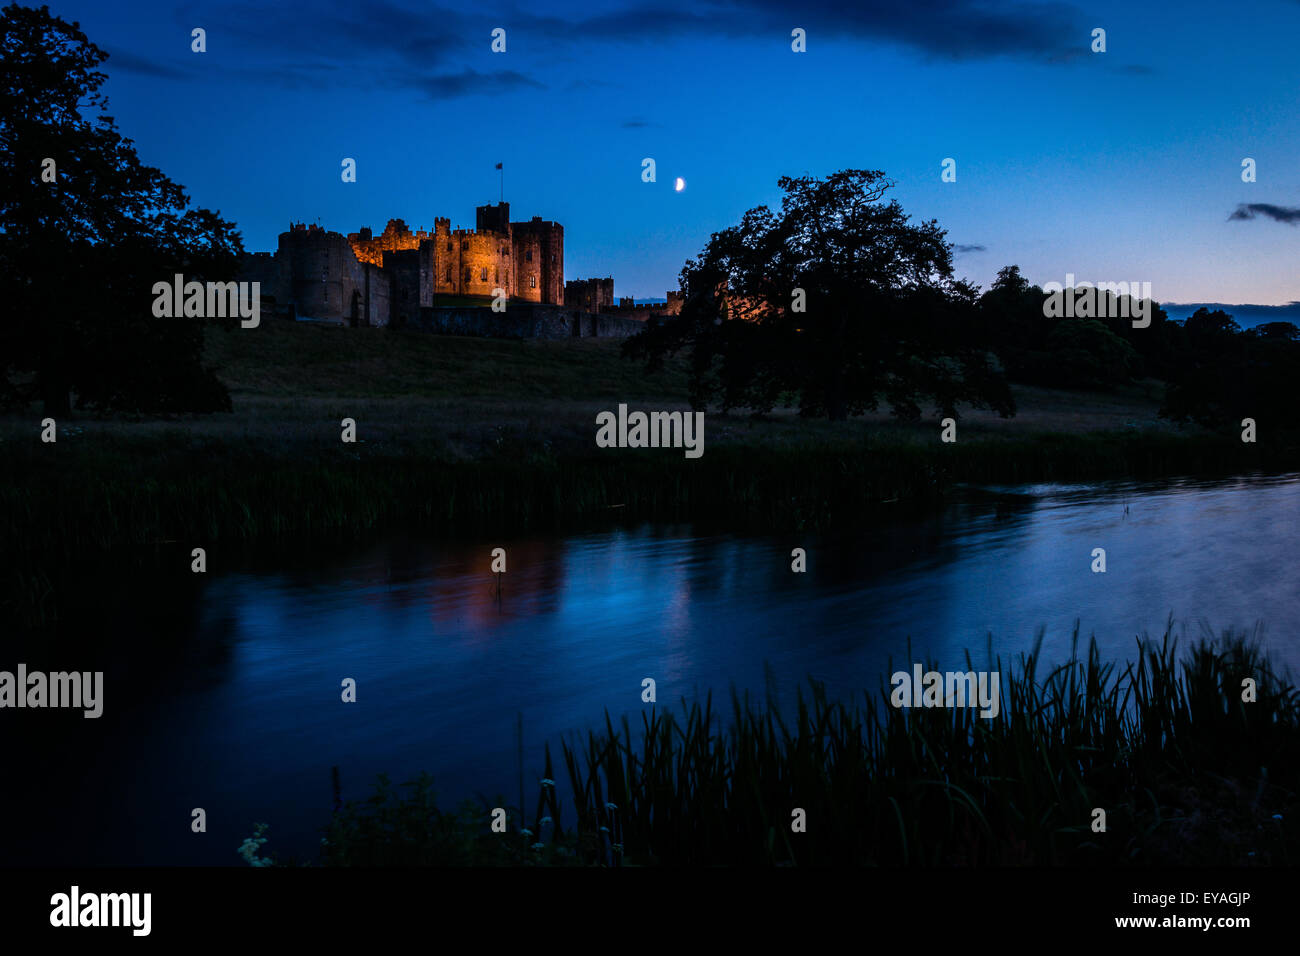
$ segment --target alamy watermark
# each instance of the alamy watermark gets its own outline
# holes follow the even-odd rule
[[[596,417],[597,430],[596,443],[599,448],[685,448],[685,458],[699,458],[703,454],[704,412],[628,412],[626,404],[619,404],[617,413],[603,410]]]
[[[904,671],[895,672],[891,677],[892,692],[890,699],[892,707],[982,707],[978,716],[988,719],[995,718],[1000,711],[1000,672],[923,672],[922,664],[916,663],[911,674]]]
[[[1042,288],[1048,294],[1043,305],[1043,316],[1051,318],[1132,318],[1133,328],[1145,328],[1150,325],[1151,297],[1151,282],[1108,282],[1098,283],[1082,282],[1076,283],[1074,273],[1067,273],[1065,286],[1055,282],[1047,282]]]
[[[58,893],[51,896],[50,924],[55,927],[131,927],[134,936],[148,936],[151,931],[151,893],[82,893],[77,885],[72,885],[69,893]]]
[[[160,281],[153,285],[152,293],[155,297],[153,315],[159,318],[185,317],[204,318],[240,317],[242,328],[256,328],[260,322],[260,282],[185,282],[183,274],[175,274],[172,282]]]
[[[86,719],[100,718],[103,708],[103,672],[53,672],[49,674],[37,671],[28,672],[26,665],[19,662],[16,673],[0,670],[0,708],[82,708]]]

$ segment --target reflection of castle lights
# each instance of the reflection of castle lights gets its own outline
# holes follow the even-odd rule
[[[679,177],[675,179],[674,189],[675,187],[675,191],[680,192],[684,190],[685,186],[685,182],[683,178]]]

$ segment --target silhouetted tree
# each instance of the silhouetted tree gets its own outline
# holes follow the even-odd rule
[[[1247,416],[1271,430],[1295,430],[1300,419],[1300,392],[1295,387],[1300,378],[1300,344],[1284,322],[1260,334],[1256,329],[1245,333],[1231,316],[1221,310],[1200,309],[1185,321],[1183,347],[1169,377],[1163,414],[1178,420],[1192,419],[1204,424],[1237,426]]]
[[[1210,311],[1203,307],[1186,319],[1183,325],[1189,345],[1197,349],[1211,349],[1230,344],[1235,336],[1242,331],[1240,326],[1232,316],[1221,310]]]
[[[1018,370],[1023,364],[1022,354],[1045,352],[1047,338],[1056,320],[1045,318],[1043,289],[1029,283],[1022,275],[1017,265],[1009,265],[1000,270],[992,286],[977,301],[983,338],[1003,360],[1009,379],[1019,379]]]
[[[1056,326],[1049,335],[1047,343],[1051,372],[1061,387],[1097,388],[1130,382],[1142,364],[1137,352],[1130,345],[1099,321],[1090,319],[1056,320]]]
[[[186,193],[157,169],[141,163],[130,140],[119,135],[100,88],[107,77],[96,69],[107,57],[78,27],[50,14],[48,7],[33,9],[12,4],[0,10],[0,270],[10,306],[0,328],[0,363],[7,397],[22,401],[39,394],[48,413],[67,412],[73,390],[80,406],[156,411],[229,409],[229,395],[214,375],[199,364],[204,332],[199,319],[156,319],[152,313],[152,285],[181,272],[187,280],[224,281],[234,278],[242,245],[234,226],[206,209],[189,209]]]
[[[978,306],[986,340],[1001,359],[1011,381],[1061,388],[1108,388],[1147,374],[1153,368],[1168,369],[1171,331],[1165,314],[1155,302],[1149,303],[1150,326],[1133,329],[1134,303],[1127,303],[1127,310],[1120,310],[1121,299],[1104,290],[1099,295],[1099,318],[1063,318],[1050,315],[1046,305],[1050,294],[1026,281],[1015,264],[1002,268],[991,288],[980,296]]]
[[[951,246],[935,221],[912,223],[896,200],[880,201],[894,184],[879,171],[847,169],[825,177],[783,177],[778,184],[785,194],[779,214],[762,205],[745,213],[738,225],[714,234],[700,255],[687,263],[680,276],[685,299],[680,316],[649,322],[647,329],[624,344],[625,354],[646,359],[653,368],[678,349],[691,352],[691,400],[697,409],[714,399],[724,407],[766,412],[779,403],[798,405],[802,414],[841,419],[873,409],[884,399],[901,418],[918,418],[921,401],[930,400],[945,414],[954,415],[961,401],[1013,415],[1014,402],[992,355],[983,346],[974,319],[975,288],[953,278]]]
[[[1294,341],[1300,340],[1300,328],[1293,323],[1284,321],[1276,321],[1259,325],[1250,330],[1250,334],[1258,338],[1273,340]]]

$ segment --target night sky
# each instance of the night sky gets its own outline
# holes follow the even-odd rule
[[[1089,3],[859,2],[698,2],[437,5],[426,0],[323,0],[315,3],[167,2],[160,0],[54,0],[51,12],[75,21],[108,53],[110,112],[143,157],[186,187],[194,201],[238,223],[249,251],[272,250],[292,219],[348,233],[396,217],[431,229],[435,215],[472,229],[475,205],[498,201],[497,161],[505,164],[505,194],[516,220],[538,215],[565,225],[567,278],[614,275],[616,294],[661,298],[712,232],[736,223],[747,207],[779,203],[778,177],[853,167],[879,168],[898,181],[897,198],[915,218],[937,218],[957,247],[957,271],[986,287],[1001,266],[1017,262],[1031,281],[1150,281],[1156,300],[1281,304],[1299,299],[1300,148],[1296,40],[1300,33],[1300,2]],[[207,53],[190,52],[192,28],[207,30]],[[1090,52],[1094,27],[1107,30],[1107,53]],[[791,52],[791,29],[807,31],[807,53]],[[1257,160],[1258,182],[1241,181],[1242,158]],[[494,27],[506,29],[507,53],[489,50]],[[357,183],[340,181],[344,157],[357,160]],[[658,182],[641,182],[642,158],[657,162]],[[957,182],[941,183],[941,161],[957,160]]]

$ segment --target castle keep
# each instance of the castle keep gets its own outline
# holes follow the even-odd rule
[[[375,238],[367,227],[347,237],[357,260],[385,268],[393,267],[416,276],[419,305],[431,306],[433,295],[476,296],[493,297],[495,289],[503,289],[507,297],[558,305],[563,305],[563,225],[536,217],[527,222],[509,223],[509,203],[477,207],[476,230],[452,229],[448,218],[436,218],[434,232],[410,231],[403,219],[390,220],[381,236]]]
[[[452,229],[448,218],[435,218],[433,230],[411,230],[402,219],[391,219],[378,237],[368,227],[347,235],[306,224],[291,224],[289,231],[280,234],[277,253],[253,253],[244,260],[242,279],[260,282],[272,313],[360,326],[399,326],[447,333],[539,337],[633,334],[648,315],[681,307],[675,293],[670,293],[669,307],[633,306],[630,299],[614,305],[612,278],[564,281],[564,228],[559,223],[535,217],[528,221],[510,222],[508,202],[476,207],[476,229]],[[506,312],[492,312],[490,302],[501,293],[507,298]]]

